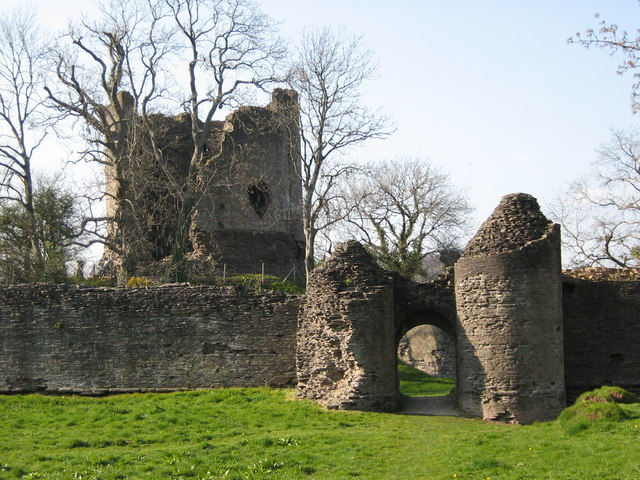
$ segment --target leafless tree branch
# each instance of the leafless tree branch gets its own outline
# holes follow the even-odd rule
[[[300,116],[299,125],[301,134],[300,151],[296,152],[301,160],[300,176],[303,186],[303,221],[306,243],[305,262],[308,275],[314,265],[316,234],[330,224],[317,225],[320,209],[328,210],[335,199],[331,196],[337,177],[349,172],[350,167],[335,169],[337,162],[330,162],[334,157],[370,139],[384,138],[390,134],[389,119],[379,112],[369,110],[362,103],[362,85],[377,71],[372,59],[372,52],[362,46],[361,38],[348,36],[344,31],[327,28],[309,31],[304,34],[290,73],[290,86],[300,94]]]

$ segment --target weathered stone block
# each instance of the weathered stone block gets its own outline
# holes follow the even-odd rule
[[[314,400],[328,408],[382,411],[395,411],[398,405],[395,330],[393,307],[393,287],[391,279],[373,260],[358,242],[348,242],[339,247],[333,256],[314,270],[309,280],[307,295],[298,327],[297,360],[298,382],[298,397]]]

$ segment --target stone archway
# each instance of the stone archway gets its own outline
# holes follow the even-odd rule
[[[512,194],[505,197],[468,245],[455,267],[455,288],[452,276],[431,283],[417,284],[379,267],[361,245],[352,241],[338,247],[333,256],[313,271],[309,278],[306,302],[299,322],[297,348],[298,396],[315,400],[330,408],[384,411],[395,411],[399,404],[395,350],[400,337],[419,321],[420,312],[431,312],[434,324],[456,337],[457,353],[456,397],[458,406],[468,415],[506,422],[525,423],[554,418],[565,405],[562,329],[560,250],[560,229],[543,216],[534,197],[524,194]]]
[[[299,324],[297,351],[298,397],[315,400],[328,408],[382,411],[396,411],[399,406],[399,395],[397,366],[397,345],[403,334],[418,324],[424,323],[426,313],[431,322],[455,336],[455,310],[451,283],[447,281],[417,284],[380,268],[362,246],[356,242],[347,242],[336,249],[334,255],[314,270],[309,278],[307,296]]]
[[[429,326],[440,331],[448,340],[447,353],[453,357],[453,369],[457,363],[457,343],[455,303],[451,276],[445,276],[437,281],[425,283],[416,283],[396,276],[394,292],[394,311],[396,318],[396,352],[403,337],[409,332],[422,326]],[[455,404],[455,398],[449,395],[445,397],[406,396],[398,389],[400,401],[399,405],[402,412],[413,414],[437,414],[456,415]]]

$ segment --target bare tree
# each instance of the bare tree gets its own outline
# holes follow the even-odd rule
[[[104,243],[121,258],[125,277],[134,273],[138,257],[153,248],[154,234],[150,230],[164,223],[157,218],[167,218],[167,212],[157,214],[162,208],[174,211],[171,278],[185,280],[185,254],[189,251],[192,216],[212,180],[220,145],[213,134],[214,117],[222,108],[240,105],[242,95],[252,88],[260,88],[276,79],[275,68],[284,51],[274,34],[272,22],[249,0],[114,0],[103,10],[100,22],[85,22],[68,32],[69,48],[58,51],[56,72],[59,80],[57,88],[48,88],[49,100],[59,109],[85,125],[91,147],[85,152],[85,157],[104,165],[107,172],[107,215],[90,219],[86,223],[105,221],[115,228],[94,240]],[[177,148],[166,135],[167,129],[190,127],[191,154],[186,166],[180,160],[184,156],[182,132],[175,132],[179,137],[180,158],[168,158]],[[168,97],[185,99],[179,103],[187,113],[189,127],[177,117],[169,119],[153,113],[165,105]],[[166,81],[170,71],[179,79],[186,73],[186,81]]]
[[[429,255],[451,252],[467,232],[471,208],[463,191],[453,185],[448,176],[435,167],[427,160],[419,158],[399,158],[374,165],[365,175],[349,179],[351,213],[347,217],[348,232],[366,245],[384,267],[398,272],[410,278],[424,276],[423,262]]]
[[[568,39],[568,43],[579,44],[586,48],[595,47],[601,48],[609,50],[611,54],[621,53],[622,59],[618,66],[617,72],[621,75],[631,70],[636,80],[632,88],[631,100],[633,111],[636,112],[640,109],[640,74],[636,71],[640,65],[640,29],[633,33],[629,33],[625,31],[621,31],[616,23],[609,23],[604,20],[600,20],[599,25],[596,29],[590,28],[583,33],[578,32],[573,36]],[[595,17],[599,19],[600,15],[596,13]]]
[[[552,206],[553,214],[563,225],[563,242],[565,250],[570,258],[569,264],[573,266],[598,265],[613,265],[621,267],[636,263],[640,258],[640,235],[638,228],[640,224],[640,139],[638,131],[634,129],[626,131],[613,129],[610,142],[600,148],[591,173],[573,184],[567,195],[557,198]],[[632,71],[636,80],[632,88],[631,101],[634,114],[640,110],[640,74],[637,70],[640,66],[640,29],[633,34],[620,29],[616,24],[601,20],[597,29],[591,28],[568,39],[570,43],[580,44],[586,48],[597,47],[610,50],[611,55],[621,53],[622,59],[617,70],[620,75]]]
[[[552,207],[552,215],[563,225],[563,243],[566,251],[570,257],[569,264],[575,267],[596,265],[624,267],[638,263],[638,249],[640,245],[640,133],[635,129],[627,130],[613,130],[610,142],[598,148],[598,157],[592,168],[590,174],[571,185],[568,194],[558,199]]]
[[[73,119],[82,127],[88,147],[82,154],[82,159],[99,163],[107,172],[107,187],[103,192],[107,199],[107,215],[87,217],[83,225],[95,235],[86,244],[101,243],[122,258],[121,277],[135,273],[136,243],[141,234],[137,230],[130,188],[131,142],[140,137],[134,130],[149,125],[139,118],[146,119],[152,104],[159,100],[164,92],[162,82],[165,73],[164,62],[172,51],[172,32],[163,26],[165,15],[158,0],[113,0],[102,5],[100,19],[94,22],[86,21],[71,27],[63,37],[53,56],[57,81],[48,83],[46,87],[50,104],[64,115]],[[109,221],[112,228],[105,232],[104,223]],[[147,147],[153,152],[157,150],[151,142]]]
[[[347,163],[347,161],[330,161],[324,165],[323,173],[319,177],[315,190],[318,194],[315,198],[315,204],[310,214],[314,232],[313,251],[314,260],[325,258],[332,254],[335,245],[344,241],[349,238],[349,233],[345,232],[344,222],[354,208],[351,189],[359,175],[368,171],[366,167],[361,167]]]
[[[35,151],[39,148],[47,134],[48,124],[44,113],[43,100],[41,93],[45,72],[43,61],[45,49],[34,13],[23,10],[14,10],[11,14],[0,19],[0,199],[3,205],[14,210],[24,218],[22,233],[29,244],[27,255],[23,255],[25,279],[36,280],[44,268],[44,256],[42,246],[37,234],[37,221],[34,203],[34,175],[32,162]]]
[[[362,46],[361,39],[347,35],[344,30],[334,30],[328,27],[304,33],[291,73],[290,86],[300,94],[300,127],[301,141],[300,148],[301,168],[300,175],[303,187],[303,224],[306,244],[305,261],[307,275],[314,266],[315,245],[317,233],[328,225],[319,223],[322,213],[332,207],[337,179],[353,171],[353,165],[338,157],[348,149],[371,139],[386,137],[390,132],[388,118],[378,112],[370,110],[362,104],[362,86],[376,71],[371,52]]]
[[[282,43],[274,36],[275,28],[271,20],[260,11],[257,4],[249,0],[165,0],[182,39],[189,85],[184,106],[191,119],[191,133],[193,148],[183,192],[182,205],[179,213],[172,261],[176,280],[185,280],[185,258],[189,245],[189,234],[192,223],[192,215],[202,197],[202,170],[216,160],[216,152],[205,153],[212,129],[214,117],[221,108],[237,106],[243,94],[250,88],[262,88],[267,84],[278,80],[276,66],[285,53]]]

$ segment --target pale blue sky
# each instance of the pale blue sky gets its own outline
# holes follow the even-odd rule
[[[488,216],[504,194],[521,191],[535,195],[543,205],[570,180],[587,171],[596,147],[608,140],[610,126],[627,127],[639,120],[631,114],[629,95],[633,78],[615,74],[617,60],[601,50],[586,50],[580,46],[567,44],[567,37],[598,24],[594,12],[635,32],[640,25],[640,7],[637,0],[450,0],[399,0],[392,2],[373,0],[262,0],[263,11],[282,23],[282,33],[293,44],[304,26],[342,25],[359,36],[374,52],[380,66],[377,77],[367,85],[367,102],[370,107],[381,107],[394,121],[398,130],[390,137],[350,153],[363,162],[396,155],[424,156],[449,173],[456,184],[467,187],[477,223]],[[83,9],[87,2],[74,0],[35,0],[43,21],[59,27],[67,16]],[[0,0],[2,11],[16,1]]]
[[[284,32],[294,37],[303,24],[341,23],[363,37],[376,53],[380,65],[379,76],[370,84],[369,101],[372,106],[379,105],[396,121],[397,131],[390,139],[373,143],[357,153],[359,158],[367,159],[398,154],[426,156],[450,173],[455,183],[467,186],[479,222],[487,217],[504,194],[521,191],[533,194],[544,204],[569,181],[587,170],[594,157],[594,148],[608,140],[610,126],[627,126],[639,120],[631,114],[629,97],[632,78],[618,76],[615,71],[617,61],[602,50],[586,50],[580,46],[567,44],[567,37],[597,24],[594,13],[635,30],[640,27],[640,7],[637,0],[439,1],[306,1],[268,0],[263,4],[273,16],[284,20]]]

